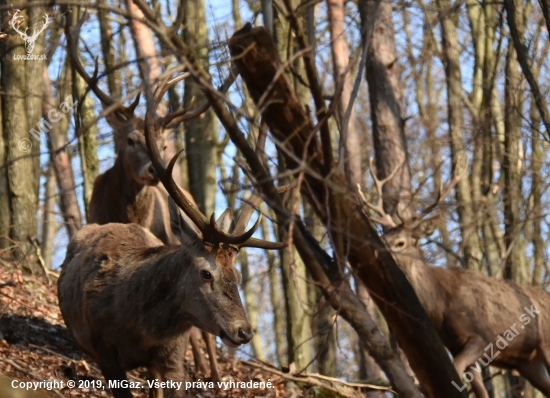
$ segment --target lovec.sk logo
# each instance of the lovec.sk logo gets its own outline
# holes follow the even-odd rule
[[[47,14],[44,15],[45,20],[43,26],[39,29],[32,29],[33,31],[32,35],[28,36],[27,31],[31,28],[28,28],[23,31],[18,29],[23,21],[24,17],[20,15],[20,11],[16,10],[11,20],[11,25],[14,30],[24,39],[25,43],[25,47],[27,55],[25,56],[14,54],[14,60],[46,60],[46,54],[38,55],[33,55],[32,53],[34,50],[35,42],[40,34],[48,27],[49,23],[49,18]]]

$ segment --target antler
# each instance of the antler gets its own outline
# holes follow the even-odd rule
[[[382,188],[396,173],[403,165],[406,162],[403,162],[394,169],[389,176],[382,180],[380,180],[376,177],[376,173],[373,171],[374,163],[372,157],[370,160],[370,172],[375,182],[376,188],[379,196],[376,205],[369,203],[364,196],[362,192],[359,183],[357,186],[359,195],[366,206],[380,215],[380,217],[374,216],[369,216],[371,220],[386,227],[391,228],[397,227],[398,225],[389,214],[384,211],[383,206]],[[421,221],[439,205],[443,202],[445,198],[449,195],[452,190],[464,176],[467,170],[468,159],[466,156],[464,169],[459,173],[454,174],[453,178],[447,187],[443,188],[442,182],[440,183],[436,201],[422,210],[415,216],[408,220],[404,220],[402,224],[406,224],[412,228],[416,227]]]
[[[96,56],[94,72],[92,77],[89,76],[80,62],[78,55],[78,43],[81,28],[87,15],[87,10],[85,10],[84,14],[74,27],[69,27],[69,18],[67,18],[66,23],[65,30],[68,43],[68,51],[71,62],[77,72],[84,80],[88,84],[90,88],[103,104],[107,107],[117,104],[116,112],[127,120],[128,120],[134,117],[134,112],[139,102],[139,94],[132,104],[128,108],[104,92],[97,86],[98,80],[98,59]]]
[[[213,213],[209,221],[202,212],[192,203],[187,199],[173,179],[172,174],[174,166],[178,157],[183,150],[179,151],[171,160],[166,168],[163,166],[158,148],[155,144],[155,135],[160,134],[160,130],[163,126],[164,117],[160,122],[156,115],[156,109],[162,96],[162,92],[166,90],[167,85],[174,82],[177,78],[166,84],[161,85],[155,94],[153,100],[149,101],[147,108],[145,119],[145,135],[147,147],[150,155],[151,161],[159,177],[169,194],[177,205],[182,209],[201,232],[203,237],[203,241],[212,244],[224,243],[234,245],[238,247],[258,247],[268,249],[280,249],[284,247],[284,243],[274,242],[268,242],[253,238],[252,236],[259,225],[261,220],[261,215],[251,229],[247,231],[244,230],[252,212],[245,209],[245,219],[242,214],[237,223],[239,230],[238,232],[228,233],[220,229],[217,224]],[[248,218],[245,223],[246,216]]]
[[[376,190],[378,194],[378,199],[376,205],[374,205],[365,200],[363,201],[366,206],[380,215],[380,217],[374,216],[370,216],[371,220],[379,224],[388,228],[393,228],[397,226],[397,225],[390,214],[386,213],[383,207],[383,186],[390,180],[394,177],[397,172],[405,163],[405,161],[402,162],[394,168],[394,169],[387,177],[382,180],[378,179],[375,169],[374,163],[374,159],[371,157],[369,167],[370,173],[374,181],[376,186]],[[362,195],[361,191],[358,192]]]
[[[251,196],[245,203],[242,209],[233,231],[233,234],[242,234],[245,230],[248,223],[253,213],[264,200],[264,198],[259,194],[255,192]],[[249,238],[242,246],[255,247],[267,249],[281,249],[285,247],[287,243],[281,242],[271,242],[254,238]],[[279,193],[284,193],[297,186],[297,182],[293,182],[276,188]],[[260,212],[258,219],[251,230],[256,230],[261,220],[262,215]]]
[[[415,225],[420,222],[421,222],[424,217],[433,211],[436,207],[440,205],[451,192],[453,188],[457,185],[467,172],[468,168],[468,157],[466,156],[463,170],[459,173],[454,174],[453,178],[447,187],[444,190],[442,180],[440,183],[438,188],[438,192],[436,201],[422,210],[419,214],[415,215],[411,221]]]

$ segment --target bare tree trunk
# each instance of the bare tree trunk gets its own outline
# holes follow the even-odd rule
[[[78,205],[75,186],[74,174],[67,144],[67,137],[68,121],[62,116],[56,123],[50,123],[52,127],[49,132],[49,139],[48,144],[51,155],[51,159],[55,172],[59,189],[60,201],[60,206],[69,238],[73,236],[82,226],[80,209]],[[47,120],[49,112],[56,107],[62,101],[56,101],[53,96],[52,88],[47,69],[45,67],[43,72],[44,80],[44,99],[43,114],[45,119]]]
[[[369,90],[374,146],[376,150],[376,165],[379,179],[385,178],[397,167],[404,165],[397,173],[383,188],[384,208],[389,215],[396,216],[399,210],[399,216],[396,221],[400,218],[410,218],[414,210],[410,208],[411,192],[410,175],[407,159],[407,146],[404,127],[402,96],[399,79],[399,70],[395,45],[391,3],[386,0],[382,0],[379,7],[378,16],[375,22],[376,26],[371,37],[367,55],[366,74]],[[367,24],[374,14],[375,0],[360,0],[359,5],[363,40],[366,40]]]
[[[39,84],[38,82],[28,80],[28,62],[13,59],[15,55],[24,55],[25,51],[22,38],[18,37],[5,43],[0,62],[2,92],[3,96],[2,107],[3,137],[6,150],[6,159],[8,163],[6,170],[8,183],[7,192],[9,203],[10,226],[9,231],[9,236],[18,247],[12,251],[13,258],[23,261],[30,252],[32,247],[29,243],[28,238],[37,236],[37,221],[36,217],[37,207],[36,184],[37,175],[36,162],[32,155],[32,146],[40,145],[30,133],[28,119],[33,112],[27,113],[29,105],[36,105],[35,98],[27,100],[27,95],[35,92],[29,89],[29,84]],[[33,267],[29,263],[22,262],[21,265]]]
[[[83,185],[83,196],[86,218],[88,218],[88,207],[91,199],[94,183],[96,178],[99,173],[99,162],[97,152],[98,147],[97,136],[97,126],[95,124],[83,134],[79,135],[78,139],[81,169]],[[76,116],[80,118],[79,126],[85,126],[92,122],[95,118],[94,111],[94,101],[91,95],[88,94],[82,102],[83,95],[86,91],[86,85],[84,80],[72,69],[73,81],[73,89],[74,97],[82,101],[80,109],[80,115]]]
[[[29,127],[34,126],[42,117],[43,87],[43,81],[41,77],[41,72],[46,64],[46,60],[41,60],[30,62],[23,62],[26,68],[27,100],[27,115]],[[27,178],[33,178],[34,190],[34,196],[36,203],[36,208],[38,208],[39,193],[40,185],[40,140],[35,138],[31,149],[34,173]],[[28,9],[29,21],[29,27],[38,28],[44,23],[45,8],[40,6],[34,6]],[[33,54],[45,54],[45,32],[39,35],[34,45]]]
[[[341,94],[338,100],[337,112],[341,135],[340,150],[340,155],[350,182],[352,186],[363,183],[362,151],[363,147],[360,143],[360,137],[357,131],[355,109],[352,108],[346,128],[341,124],[346,122],[346,113],[351,99],[352,89],[351,72],[349,68],[349,49],[345,29],[345,5],[343,0],[327,0],[328,15],[331,39],[331,45],[334,74],[334,82],[343,86]],[[369,355],[361,341],[359,341],[361,354],[360,379],[371,380],[382,378],[382,372],[376,363]],[[359,282],[356,287],[358,295],[365,304],[371,316],[375,313],[376,309],[365,287]],[[383,396],[383,393],[374,391],[366,394],[370,397]],[[331,326],[331,322],[325,327]]]
[[[255,333],[251,343],[252,348],[256,359],[264,362],[267,361],[261,334],[258,331],[259,324],[258,307],[259,303],[258,298],[258,292],[255,292],[253,288],[253,283],[251,279],[247,252],[245,249],[241,249],[239,256],[239,261],[241,265],[242,282],[242,286],[248,318]]]
[[[10,245],[8,240],[10,225],[10,215],[8,191],[7,164],[7,154],[6,141],[4,137],[3,108],[4,97],[0,95],[0,249],[4,249]],[[5,49],[3,43],[0,42],[0,48],[4,53]]]
[[[109,92],[112,98],[118,99],[122,97],[121,70],[119,69],[114,69],[117,64],[115,49],[113,41],[113,31],[111,27],[111,23],[107,17],[108,13],[105,9],[98,8],[98,20],[100,28],[101,42],[101,46],[106,70],[108,74],[107,77]],[[98,0],[98,5],[107,5],[107,0]],[[116,153],[118,148],[114,148]]]
[[[190,190],[201,211],[208,216],[214,212],[214,208],[216,189],[216,162],[217,140],[215,126],[211,111],[208,111],[200,117],[189,121],[185,125],[186,136],[185,134],[186,152],[188,162],[189,184]],[[207,73],[209,64],[208,33],[205,4],[204,0],[190,0],[185,3],[185,15],[184,20],[186,28],[184,32],[184,40],[192,50],[199,61],[202,69]],[[188,79],[185,81],[184,104],[188,108],[192,103],[201,103],[204,99],[204,95],[192,80]]]
[[[516,58],[516,50],[510,45],[507,58],[505,96],[506,115],[505,120],[506,131],[505,138],[505,151],[503,160],[504,188],[504,207],[505,241],[508,254],[504,271],[504,278],[513,280],[517,283],[524,284],[527,278],[527,273],[522,232],[523,225],[520,213],[520,207],[522,199],[521,190],[521,170],[523,159],[520,137],[522,116],[521,111],[522,98],[521,94],[522,80]]]
[[[450,0],[437,0],[436,4],[440,9],[440,15],[442,31],[442,53],[445,70],[447,86],[448,118],[448,125],[450,137],[453,173],[465,166],[466,156],[464,151],[462,99],[462,86],[459,53],[459,48],[456,27],[452,19]],[[456,193],[462,240],[462,249],[466,267],[470,269],[480,270],[482,257],[477,225],[473,209],[470,179],[464,178],[457,184]]]
[[[52,269],[52,262],[54,239],[57,231],[57,227],[55,217],[55,207],[57,195],[56,192],[56,183],[55,172],[53,166],[50,162],[46,175],[45,191],[44,196],[43,215],[42,226],[41,247],[42,255],[44,259],[46,269]]]
[[[280,304],[283,302],[283,296],[281,293],[281,278],[278,272],[275,254],[271,251],[266,251],[269,269],[270,299],[273,311],[273,325],[276,350],[276,357],[280,367],[287,363],[286,354],[287,346],[285,343],[285,306]],[[267,223],[267,218],[263,216],[261,224],[262,236],[264,240],[270,240],[269,230]],[[274,230],[274,236],[278,236],[277,232]]]

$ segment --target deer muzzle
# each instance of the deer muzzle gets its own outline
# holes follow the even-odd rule
[[[153,166],[151,162],[150,162],[145,165],[144,165],[140,171],[139,175],[145,185],[157,185],[159,182],[159,178],[154,167]]]
[[[231,329],[234,330],[230,333],[223,330],[221,331],[219,336],[223,342],[227,346],[235,348],[243,344],[247,344],[253,338],[254,334],[252,327],[248,321],[233,325],[235,326]]]

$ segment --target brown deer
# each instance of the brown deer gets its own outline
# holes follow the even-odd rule
[[[115,132],[118,150],[114,165],[96,178],[89,206],[89,223],[105,224],[110,223],[136,223],[148,229],[165,244],[178,244],[180,240],[171,232],[167,192],[161,185],[152,164],[145,144],[144,127],[144,120],[133,113],[139,101],[139,96],[130,107],[117,105],[118,101],[109,96],[97,86],[98,69],[97,65],[91,78],[80,63],[77,53],[77,45],[80,29],[85,17],[67,34],[69,54],[74,68],[100,100],[104,108],[118,106],[106,116],[106,120]],[[214,337],[203,333],[209,357],[211,377],[214,382],[221,381],[218,369]],[[205,110],[200,106],[196,112],[176,112],[168,116],[162,121],[165,126],[172,125],[199,115]],[[197,330],[191,330],[191,343],[195,360],[195,366],[204,372],[204,361],[198,343]],[[165,139],[163,133],[156,136],[156,145],[162,153],[165,149]],[[188,75],[184,74],[165,85],[160,97],[172,86]],[[180,188],[189,200],[196,205],[190,193]]]
[[[386,227],[383,239],[400,267],[407,277],[443,342],[454,357],[454,365],[459,375],[470,382],[477,398],[489,398],[481,376],[481,366],[494,366],[507,369],[514,369],[550,398],[550,320],[547,315],[550,311],[550,295],[541,288],[518,285],[510,281],[496,280],[477,272],[456,268],[433,267],[428,264],[419,246],[420,238],[430,236],[435,230],[437,216],[426,218],[443,200],[462,177],[466,170],[461,175],[455,174],[451,183],[445,190],[440,186],[437,200],[414,217],[397,223],[383,209],[382,187],[395,173],[399,166],[384,180],[378,180],[371,160],[371,172],[379,195],[377,205],[372,205],[363,198],[364,205],[379,214],[370,216],[371,220]],[[466,385],[457,386],[461,391]]]
[[[129,398],[133,395],[126,385],[126,371],[142,366],[147,367],[151,378],[158,378],[169,386],[151,390],[151,396],[163,397],[184,397],[186,393],[183,384],[185,378],[182,358],[187,348],[190,329],[194,326],[220,337],[225,344],[234,347],[248,343],[254,335],[237,290],[242,277],[233,264],[241,247],[258,247],[268,249],[281,249],[286,245],[279,242],[268,242],[251,237],[261,221],[261,213],[252,229],[245,230],[255,207],[261,200],[257,194],[245,205],[237,221],[233,224],[233,212],[228,208],[216,221],[213,213],[209,220],[190,202],[171,177],[178,153],[164,168],[153,134],[158,132],[159,124],[154,118],[154,104],[148,107],[145,128],[148,149],[157,174],[170,195],[169,208],[172,233],[180,239],[180,245],[165,245],[148,230],[136,224],[89,225],[78,232],[69,244],[58,283],[59,304],[67,327],[81,348],[98,363],[116,398]],[[184,220],[176,205],[190,218],[194,227]],[[288,190],[288,186],[280,188],[281,192]]]

